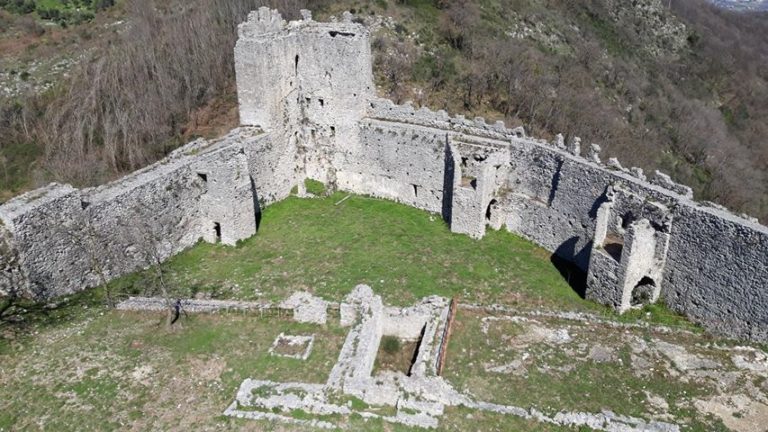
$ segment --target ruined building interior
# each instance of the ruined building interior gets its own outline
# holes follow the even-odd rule
[[[109,184],[84,190],[57,183],[26,193],[0,206],[0,234],[7,236],[21,257],[18,268],[6,269],[24,280],[24,294],[41,299],[72,293],[161,261],[202,239],[231,245],[256,233],[262,208],[287,197],[296,185],[301,195],[305,178],[317,180],[334,189],[389,199],[441,215],[452,231],[481,239],[487,229],[507,229],[536,243],[587,273],[586,297],[623,311],[662,299],[666,305],[713,332],[759,341],[768,341],[768,229],[749,217],[736,215],[714,204],[694,202],[691,190],[659,172],[647,175],[641,169],[624,167],[614,158],[603,160],[599,146],[582,144],[577,137],[567,142],[560,136],[552,142],[527,137],[523,128],[508,129],[501,121],[490,125],[482,118],[468,119],[377,97],[373,80],[369,31],[346,14],[336,22],[315,22],[307,11],[302,20],[287,22],[275,11],[264,8],[253,12],[240,27],[235,56],[241,126],[218,140],[197,140],[178,149],[162,161]],[[159,246],[148,252],[146,242]]]

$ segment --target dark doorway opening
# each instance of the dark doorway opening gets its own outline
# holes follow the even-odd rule
[[[490,221],[492,216],[493,208],[497,203],[497,199],[492,199],[487,207],[485,217],[486,217],[486,221]]]
[[[651,303],[656,286],[655,282],[648,276],[642,278],[634,288],[633,288],[630,301],[630,305],[633,307],[641,307]]]
[[[617,234],[613,233],[608,233],[603,244],[603,248],[615,261],[620,262],[623,250],[624,242],[623,237]]]
[[[216,244],[217,243],[221,242],[221,227],[220,223],[216,222],[214,224],[215,240]]]

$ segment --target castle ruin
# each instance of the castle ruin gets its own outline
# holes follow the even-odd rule
[[[0,236],[8,239],[20,265],[0,270],[23,277],[23,295],[44,299],[76,292],[161,261],[201,240],[231,244],[256,234],[262,207],[286,198],[296,185],[302,191],[305,179],[319,180],[334,189],[386,198],[441,215],[453,231],[481,239],[487,228],[506,229],[538,244],[587,273],[586,297],[623,311],[662,299],[669,307],[714,332],[759,341],[768,341],[768,228],[711,203],[695,203],[690,189],[657,172],[647,178],[639,168],[623,168],[615,158],[602,162],[598,145],[589,146],[584,156],[578,138],[566,143],[561,136],[551,143],[526,136],[523,128],[509,129],[501,122],[487,124],[483,118],[468,119],[375,97],[369,31],[346,13],[340,21],[317,23],[306,10],[301,21],[285,22],[277,11],[261,8],[240,25],[235,54],[241,126],[218,140],[191,142],[157,163],[114,182],[86,190],[56,183],[22,195],[0,206]]]

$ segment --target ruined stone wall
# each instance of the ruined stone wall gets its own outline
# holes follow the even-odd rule
[[[360,144],[363,151],[345,166],[357,168],[340,174],[340,187],[388,198],[434,212],[454,213],[445,219],[463,226],[456,231],[476,236],[478,205],[488,205],[488,218],[480,221],[482,231],[500,218],[502,226],[537,243],[591,274],[587,297],[624,310],[631,308],[632,287],[646,278],[653,281],[650,297],[661,298],[673,309],[714,331],[766,341],[768,293],[764,288],[768,279],[768,230],[763,226],[717,208],[692,202],[689,188],[673,183],[668,176],[658,173],[648,180],[639,168],[624,169],[615,158],[603,163],[598,148],[591,147],[583,154],[578,143],[546,142],[525,137],[519,129],[509,131],[500,124],[487,125],[482,119],[469,120],[423,109],[395,105],[375,98],[369,107],[369,117],[361,122]],[[606,203],[608,191],[618,187],[635,197],[632,205],[625,203],[613,210],[612,216],[634,214],[637,226],[627,229],[626,262],[618,262],[602,249],[604,237],[594,244],[599,209]],[[491,154],[507,153],[503,169],[494,174],[493,165]],[[430,192],[421,201],[414,194],[413,184]],[[463,204],[454,195],[467,196]],[[476,180],[477,187],[466,186]]]
[[[18,251],[22,269],[26,279],[21,287],[16,287],[20,294],[40,298],[47,297],[51,294],[63,294],[79,290],[86,280],[88,258],[83,244],[79,240],[83,234],[83,219],[80,191],[69,185],[54,184],[26,193],[0,206],[0,219],[4,226],[13,237],[13,245]]]
[[[765,226],[744,220],[717,209],[682,205],[675,210],[675,222],[672,228],[662,291],[663,299],[675,310],[717,332],[762,341],[768,341],[768,231]]]
[[[235,53],[241,123],[247,126],[214,143],[199,141],[184,147],[161,162],[111,184],[83,191],[57,184],[21,196],[0,207],[0,220],[19,252],[32,296],[44,297],[71,292],[99,283],[101,272],[111,278],[151,263],[145,240],[152,237],[155,254],[160,261],[201,239],[232,244],[255,233],[260,207],[287,197],[294,186],[301,188],[306,177],[349,191],[387,198],[442,215],[453,231],[480,238],[488,228],[505,228],[539,244],[587,273],[586,297],[624,311],[661,298],[675,310],[718,332],[768,341],[768,229],[747,218],[736,216],[722,209],[693,202],[691,190],[658,173],[648,179],[639,168],[624,169],[615,158],[602,162],[598,145],[582,146],[578,138],[566,144],[561,136],[551,143],[527,137],[521,128],[509,129],[501,122],[487,124],[481,117],[472,120],[373,97],[369,32],[345,14],[340,22],[316,23],[306,11],[303,20],[287,23],[275,12],[262,7],[241,24]]]
[[[433,212],[441,212],[444,181],[446,134],[442,131],[396,123],[367,120],[360,123],[360,146],[355,149],[347,149],[344,161],[338,166],[337,178],[338,186],[342,189],[364,194],[390,199]]]
[[[56,184],[24,194],[0,206],[0,217],[21,257],[21,266],[27,278],[22,294],[41,299],[72,293],[161,261],[203,239],[207,241],[233,244],[256,233],[258,209],[250,176],[248,161],[242,145],[260,134],[259,130],[242,128],[215,142],[198,140],[181,148],[162,161],[114,182],[95,188],[79,190],[67,185]]]

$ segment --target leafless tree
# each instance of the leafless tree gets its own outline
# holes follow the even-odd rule
[[[168,258],[175,252],[174,248],[180,243],[184,230],[178,228],[184,226],[188,223],[183,216],[171,211],[158,211],[147,204],[139,204],[133,209],[134,217],[119,222],[117,236],[121,244],[128,245],[127,249],[126,258],[138,266],[146,269],[151,278],[151,283],[141,289],[143,294],[149,296],[159,295],[163,300],[167,308],[166,325],[170,326],[173,320],[176,302],[173,296],[178,290],[173,287],[169,275]]]
[[[110,237],[112,233],[99,232],[93,225],[87,217],[82,223],[78,220],[63,223],[57,227],[56,231],[73,245],[81,250],[86,257],[89,270],[97,279],[98,284],[104,289],[105,300],[108,307],[114,307],[116,300],[110,284],[107,270],[105,266],[105,261],[109,256],[111,252],[107,246],[111,240]]]

